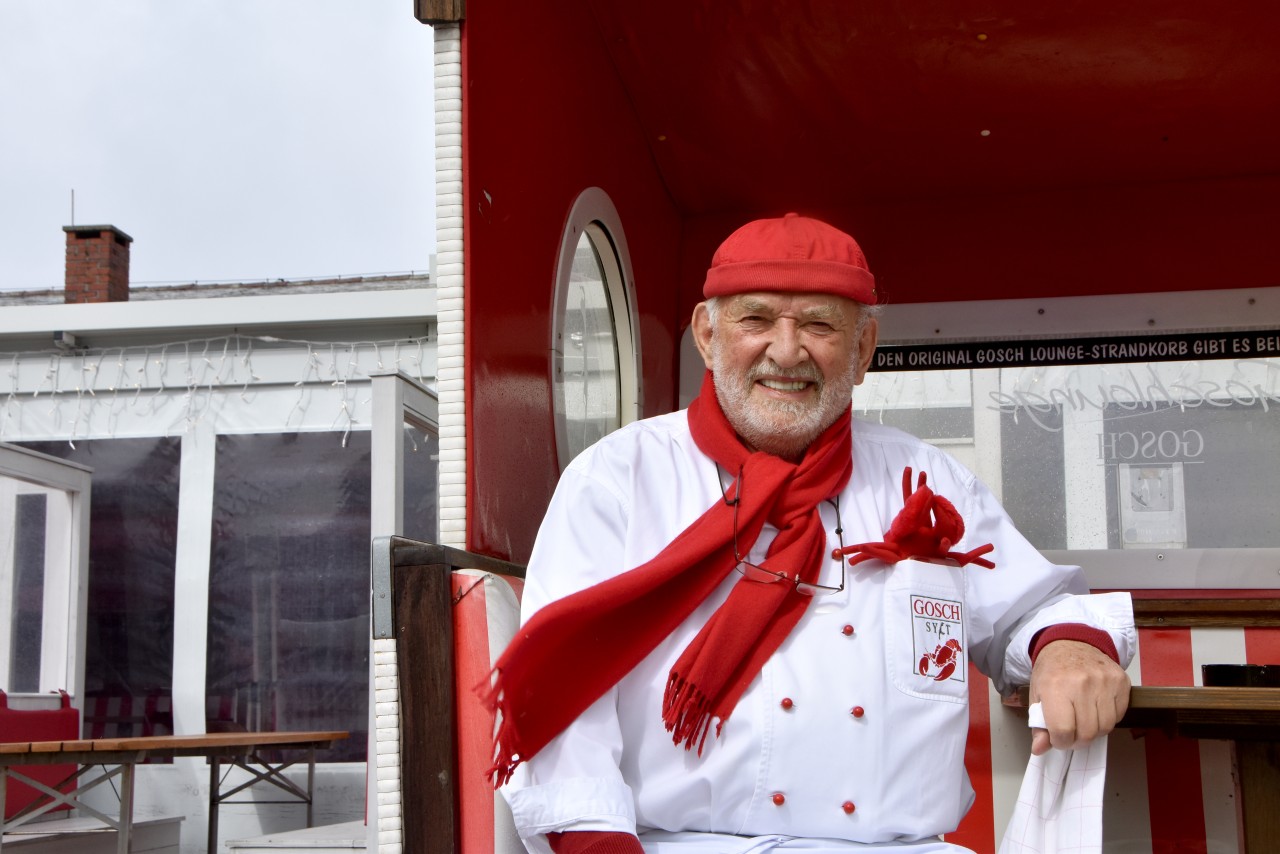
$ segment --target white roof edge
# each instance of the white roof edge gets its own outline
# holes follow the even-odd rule
[[[94,333],[135,331],[172,328],[245,327],[287,324],[343,323],[386,320],[408,321],[433,319],[436,314],[436,288],[359,291],[338,293],[274,295],[104,303],[21,306],[6,306],[0,313],[0,335],[51,332]]]

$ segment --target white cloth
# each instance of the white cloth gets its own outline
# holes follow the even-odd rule
[[[907,843],[862,844],[844,840],[802,838],[774,835],[755,837],[745,837],[713,833],[646,831],[639,835],[645,854],[766,854],[770,852],[803,851],[807,854],[973,854],[972,850],[936,839],[923,840]]]
[[[1030,759],[1014,810],[999,850],[1000,854],[1098,854],[1102,849],[1102,817],[1107,749],[1107,737],[1101,737],[1073,749],[1053,749]],[[1041,703],[1030,705],[1028,725],[1034,728],[1046,728]]]
[[[1082,622],[1108,630],[1125,664],[1136,644],[1128,595],[1072,596],[1087,592],[1078,568],[1051,565],[1019,534],[992,495],[952,457],[898,430],[854,419],[852,479],[840,498],[844,545],[880,540],[901,508],[903,468],[927,472],[929,486],[955,504],[968,527],[959,552],[991,541],[996,569],[946,567],[907,560],[891,568],[874,561],[849,567],[844,592],[817,598],[744,695],[718,737],[709,737],[702,756],[675,747],[662,725],[660,703],[670,667],[737,580],[736,572],[655,651],[518,771],[504,791],[529,851],[549,853],[543,834],[551,831],[655,829],[882,843],[929,839],[954,829],[974,799],[963,766],[971,660],[1001,688],[1030,680],[1029,640],[1038,629],[1059,622]],[[648,561],[723,495],[716,465],[695,447],[683,411],[630,424],[583,452],[562,475],[531,556],[523,602],[524,620],[544,604]],[[825,502],[820,508],[830,548],[838,546],[835,510]],[[759,563],[776,531],[767,527],[749,557]],[[820,583],[838,584],[840,562],[824,566]],[[947,640],[954,639],[956,668],[947,669]],[[545,702],[555,702],[555,686],[546,687]]]

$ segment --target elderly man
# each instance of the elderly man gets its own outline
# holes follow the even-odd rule
[[[564,471],[528,565],[523,629],[499,662],[491,701],[503,714],[495,772],[530,852],[760,852],[776,850],[929,852],[964,851],[939,837],[955,828],[974,799],[963,765],[971,661],[1002,689],[1029,682],[1048,726],[1034,735],[1033,752],[1080,743],[1111,731],[1128,704],[1127,665],[1135,640],[1127,595],[1088,596],[1078,568],[1051,565],[1019,534],[991,494],[952,457],[895,429],[851,418],[851,396],[871,361],[877,338],[875,282],[853,237],[817,220],[791,214],[742,226],[716,252],[692,320],[695,339],[708,368],[700,395],[688,409],[630,424],[585,451]]]

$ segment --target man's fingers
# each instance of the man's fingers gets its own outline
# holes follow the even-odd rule
[[[1094,735],[1105,735],[1115,729],[1121,715],[1114,695],[1110,696],[1103,695],[1098,698],[1097,717],[1098,730]]]
[[[1054,705],[1046,709],[1045,719],[1049,739],[1053,747],[1059,749],[1071,749],[1083,736],[1081,730],[1089,727],[1087,711],[1079,709],[1073,704],[1068,702]]]
[[[1114,707],[1117,726],[1127,712],[1130,698],[1130,681],[1126,672],[1119,681],[1113,694]]]
[[[1072,749],[1077,745],[1106,735],[1115,729],[1128,704],[1106,695],[1097,698],[1094,704],[1065,702],[1047,705],[1045,717],[1045,728],[1033,728],[1033,754],[1039,755],[1051,747],[1059,749]]]

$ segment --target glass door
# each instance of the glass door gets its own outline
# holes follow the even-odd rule
[[[438,402],[435,393],[402,373],[373,376],[373,398],[371,471],[371,536],[398,535],[429,542],[439,542],[438,480],[439,454]]]
[[[62,689],[79,698],[83,690],[91,469],[7,444],[0,444],[0,615],[0,688],[11,694],[41,694]]]

